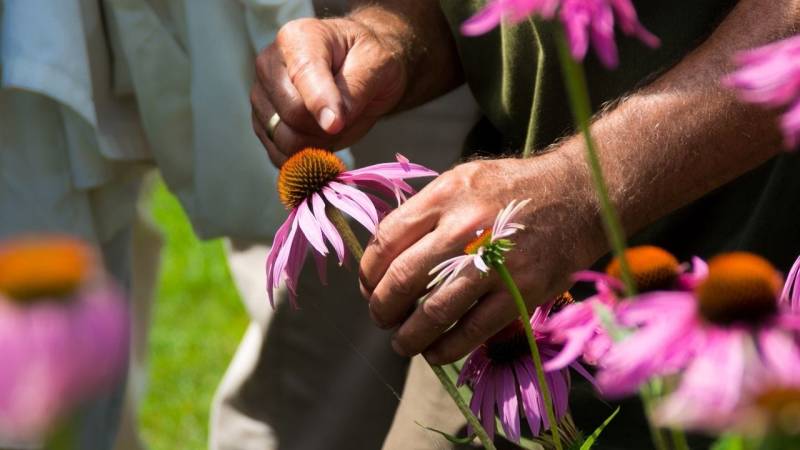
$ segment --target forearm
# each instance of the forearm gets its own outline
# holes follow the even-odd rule
[[[800,9],[800,0],[742,0],[708,40],[676,66],[645,88],[624,99],[613,109],[599,116],[591,128],[597,144],[613,202],[617,206],[627,232],[631,234],[657,219],[719,187],[761,164],[781,151],[781,140],[775,114],[737,100],[734,93],[720,84],[720,79],[732,70],[732,56],[738,51],[767,43],[795,32]],[[562,149],[573,162],[584,167],[582,137],[576,136],[562,144]]]
[[[370,27],[379,38],[391,43],[397,50],[398,57],[402,59],[406,72],[406,85],[405,92],[397,110],[407,109],[424,103],[449,91],[464,82],[454,41],[437,1],[431,0],[350,0],[352,11],[348,17]]]

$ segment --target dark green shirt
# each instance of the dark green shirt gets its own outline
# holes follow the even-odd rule
[[[572,131],[573,125],[558,63],[552,25],[530,21],[514,26],[503,26],[481,37],[464,37],[458,31],[461,23],[486,3],[476,0],[439,0],[454,33],[467,81],[485,117],[467,140],[468,152],[518,152],[524,149],[541,150]],[[800,155],[784,154],[684,208],[666,217],[631,239],[632,243],[651,243],[668,249],[684,261],[695,255],[708,257],[722,251],[738,249],[754,251],[768,258],[785,272],[800,252],[800,170]],[[586,71],[594,108],[618,98],[672,66],[707,37],[737,1],[733,0],[674,0],[668,1],[634,0],[641,23],[663,40],[660,48],[652,51],[636,40],[624,37],[618,39],[621,65],[615,70],[606,70],[591,53],[586,62]],[[646,427],[635,405],[627,404],[622,415],[605,434],[603,449],[650,449]],[[611,410],[579,392],[589,393],[583,386],[573,397],[573,413],[584,431],[590,432]]]

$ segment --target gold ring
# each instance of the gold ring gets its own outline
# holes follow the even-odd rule
[[[271,141],[274,141],[274,133],[281,121],[279,114],[276,111],[270,118],[267,124],[266,130],[268,139]]]

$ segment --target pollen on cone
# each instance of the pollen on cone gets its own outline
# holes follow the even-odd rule
[[[342,160],[332,153],[321,149],[307,148],[291,156],[281,167],[278,182],[278,189],[281,200],[288,208],[293,209],[313,193],[318,192],[330,182],[347,169]]]
[[[68,295],[75,291],[87,277],[92,269],[94,261],[93,252],[79,240],[67,237],[46,237],[42,236],[18,239],[0,244],[0,293],[17,300],[23,300],[41,297],[58,297]]]
[[[697,288],[700,312],[708,320],[715,323],[726,324],[737,322],[756,322],[777,311],[777,300],[781,285],[781,277],[775,268],[766,260],[754,254],[743,252],[736,252],[721,255],[709,260],[708,276]]]
[[[489,243],[492,237],[491,232],[491,227],[481,231],[479,235],[467,244],[464,249],[464,254],[476,254],[480,247],[490,244]]]
[[[641,292],[671,288],[676,280],[679,273],[679,262],[674,256],[662,248],[654,246],[639,246],[627,249],[625,255],[637,288]],[[606,274],[621,280],[621,270],[618,258],[614,258],[606,269]]]

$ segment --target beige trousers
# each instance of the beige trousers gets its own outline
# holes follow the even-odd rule
[[[427,449],[448,448],[448,442],[414,424],[414,420],[432,427],[455,433],[460,426],[447,397],[426,367],[413,363],[406,382],[407,361],[393,354],[389,343],[390,333],[377,329],[369,319],[366,304],[359,294],[355,268],[339,268],[329,261],[327,287],[321,284],[312,263],[307,264],[299,283],[299,311],[291,308],[282,290],[275,311],[269,307],[265,292],[264,264],[268,246],[232,241],[228,246],[229,265],[252,320],[213,402],[209,445],[212,450],[378,450],[386,443],[386,449]],[[461,89],[432,104],[382,122],[361,142],[352,149],[357,166],[393,160],[396,152],[438,170],[445,170],[458,160],[464,137],[477,118],[477,110],[467,89]]]

